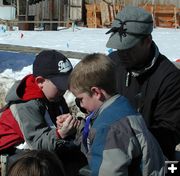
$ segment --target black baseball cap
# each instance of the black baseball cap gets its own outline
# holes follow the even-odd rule
[[[73,68],[71,63],[66,56],[65,56],[58,51],[54,50],[44,50],[37,54],[33,64],[33,75],[36,76],[41,76],[52,81],[58,89],[63,90],[67,90],[68,86],[68,78]]]

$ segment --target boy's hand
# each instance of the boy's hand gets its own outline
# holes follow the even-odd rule
[[[76,132],[76,130],[79,126],[80,125],[80,121],[74,118],[69,114],[65,114],[58,116],[56,121],[57,127],[57,131],[61,137],[61,138],[65,139],[64,138]]]
[[[65,121],[68,117],[70,114],[68,113],[69,114],[64,114],[56,117],[56,124],[58,129],[62,128],[63,124],[64,121],[65,123]]]

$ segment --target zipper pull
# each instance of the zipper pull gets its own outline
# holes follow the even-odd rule
[[[126,77],[125,86],[128,87],[129,86],[130,78],[130,72],[127,72]]]

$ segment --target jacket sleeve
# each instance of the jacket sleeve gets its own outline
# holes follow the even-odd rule
[[[11,110],[15,118],[18,122],[25,139],[30,148],[35,149],[40,149],[55,150],[57,146],[57,141],[56,128],[53,128],[49,127],[44,117],[45,113],[45,108],[43,104],[39,101],[37,100],[32,100],[27,102],[16,104],[11,105]]]
[[[162,82],[158,92],[157,99],[159,101],[153,102],[158,104],[155,107],[152,124],[150,128],[151,131],[157,139],[167,157],[172,160],[174,153],[175,147],[179,142],[180,144],[180,117],[179,119],[180,113],[180,72],[172,72],[172,73],[166,76]]]

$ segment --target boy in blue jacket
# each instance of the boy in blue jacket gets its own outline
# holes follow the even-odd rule
[[[86,119],[86,121],[82,135],[82,151],[86,154],[91,172],[91,176],[100,176],[127,175],[132,176],[143,175],[141,176],[153,175],[164,176],[164,171],[165,159],[160,147],[155,139],[148,130],[141,115],[134,110],[126,98],[116,93],[116,89],[115,66],[109,57],[102,54],[91,54],[87,56],[76,65],[69,78],[69,88],[79,101],[81,106],[87,110],[90,114]],[[67,125],[67,121],[69,117],[67,117],[63,122],[59,119],[58,127],[62,128]]]

